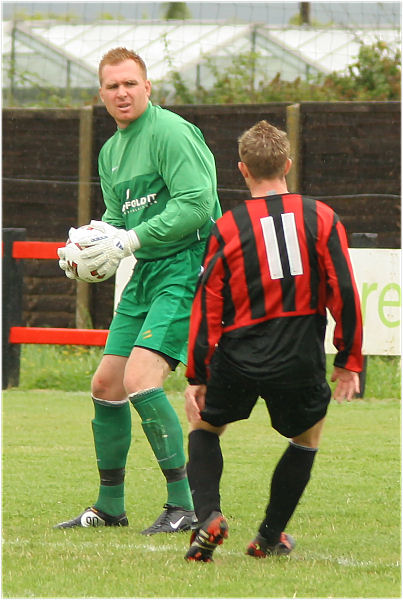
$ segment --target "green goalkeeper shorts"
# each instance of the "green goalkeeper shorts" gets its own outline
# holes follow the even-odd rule
[[[183,251],[173,256],[157,260],[138,260],[131,278],[125,288],[110,327],[104,353],[122,356],[129,356],[134,346],[150,349],[186,364],[189,321],[197,280],[200,273],[205,244],[199,245]]]

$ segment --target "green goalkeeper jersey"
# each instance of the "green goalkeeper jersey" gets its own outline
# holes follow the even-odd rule
[[[140,249],[136,251],[136,258],[152,259],[170,256],[207,238],[214,222],[221,214],[217,193],[216,171],[214,158],[198,128],[174,113],[149,102],[146,111],[125,129],[120,129],[104,144],[99,155],[99,171],[106,210],[102,219],[114,226],[127,229],[134,229],[141,243]]]

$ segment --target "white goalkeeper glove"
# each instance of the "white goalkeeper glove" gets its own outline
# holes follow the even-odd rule
[[[128,256],[133,253],[135,250],[139,249],[141,245],[138,237],[134,230],[126,230],[115,227],[105,222],[101,221],[91,220],[90,226],[104,233],[109,236],[118,238],[121,242],[125,253],[124,256]]]
[[[141,245],[137,235],[133,230],[126,230],[117,228],[105,222],[92,220],[90,226],[108,236],[106,239],[101,239],[95,242],[93,240],[91,246],[82,251],[81,256],[82,260],[88,261],[92,268],[99,270],[106,263],[118,265],[122,258],[132,255]],[[85,246],[86,244],[85,239],[81,239],[80,245]]]
[[[79,279],[76,274],[74,270],[69,264],[67,261],[66,256],[66,247],[61,247],[57,249],[57,251],[58,255],[60,260],[59,259],[59,264],[60,268],[64,271],[66,276],[71,279],[77,280]]]

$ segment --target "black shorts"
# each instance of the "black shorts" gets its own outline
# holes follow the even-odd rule
[[[272,427],[285,437],[291,438],[301,434],[313,426],[326,415],[331,396],[331,390],[326,380],[314,384],[310,386],[281,387],[268,380],[258,380],[246,377],[234,368],[219,351],[215,351],[210,367],[211,374],[207,387],[205,408],[201,413],[202,419],[213,425],[218,427],[228,423],[248,418],[259,397],[264,399],[270,416]]]

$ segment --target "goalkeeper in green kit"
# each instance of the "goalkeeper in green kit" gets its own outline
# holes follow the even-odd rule
[[[152,525],[141,532],[146,535],[175,532],[190,529],[195,517],[186,471],[182,430],[177,415],[163,391],[164,381],[180,362],[186,363],[189,316],[207,239],[214,222],[221,214],[216,188],[216,175],[214,159],[199,129],[173,113],[149,102],[151,87],[143,60],[135,53],[124,48],[115,48],[106,54],[99,64],[100,96],[117,125],[117,132],[104,144],[99,156],[99,172],[106,209],[101,221],[91,221],[92,226],[119,239],[121,243],[117,247],[104,238],[81,253],[91,267],[102,269],[102,264],[119,263],[124,256],[135,255],[136,263],[132,276],[125,288],[111,325],[103,357],[92,379],[92,396],[95,412],[92,425],[100,482],[98,500],[77,517],[58,524],[58,528],[129,525],[125,509],[124,484],[126,462],[131,440],[131,404],[140,416],[143,429],[166,480],[167,498],[162,513]],[[69,278],[77,277],[66,260],[63,249],[59,249],[60,265]]]

